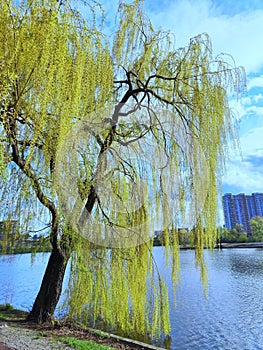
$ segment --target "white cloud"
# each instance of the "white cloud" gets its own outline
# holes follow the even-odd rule
[[[243,100],[239,103],[230,103],[230,106],[236,115],[239,120],[243,118],[248,118],[250,117],[255,119],[257,117],[261,117],[263,120],[263,107],[255,104],[253,104],[253,98],[250,99],[251,103],[249,104],[245,103]],[[247,101],[249,101],[249,99],[244,100]]]
[[[233,112],[239,120],[240,119],[248,114],[247,113],[246,102],[250,101],[252,99],[248,98],[245,98],[238,102],[234,101],[233,100],[229,102],[229,105]]]
[[[251,114],[261,116],[263,117],[263,107],[254,105],[246,109],[246,114]]]
[[[248,80],[248,82],[247,86],[248,90],[251,90],[252,88],[259,87],[263,87],[263,76],[261,75],[262,76],[258,76]]]
[[[263,101],[263,96],[261,93],[257,95],[252,96],[254,97],[254,101],[257,103],[261,101],[262,99]]]
[[[259,117],[263,119],[263,94],[261,93],[257,93],[259,94],[254,94],[256,95],[251,94],[240,99],[240,101],[232,100],[228,103],[230,107],[236,115],[239,120],[243,118],[252,118]],[[253,127],[253,124],[248,127]]]
[[[223,179],[225,185],[231,187],[238,188],[238,192],[250,193],[255,192],[262,192],[262,187],[263,179],[262,168],[258,170],[249,163],[244,161],[240,162],[230,162],[225,175]]]
[[[259,104],[262,100],[263,102],[263,94],[261,93],[257,93],[259,94],[251,94],[247,96],[242,98],[241,101],[242,105],[246,105],[248,106],[254,104]]]
[[[218,9],[215,5],[215,1],[209,0],[191,1],[193,0],[180,0],[178,1],[172,1],[158,13],[154,12],[149,14],[155,26],[161,27],[172,30],[176,37],[177,46],[184,46],[188,44],[189,38],[205,32],[209,34],[212,40],[214,51],[217,54],[224,52],[231,54],[234,58],[237,65],[243,65],[248,73],[259,71],[263,66],[263,42],[262,38],[263,28],[263,10],[247,11],[231,16],[219,13]]]
[[[240,138],[240,142],[242,154],[242,159],[241,156],[236,154],[232,154],[230,161],[228,162],[226,172],[223,178],[224,184],[228,186],[238,187],[241,192],[249,193],[258,191],[262,193],[263,175],[263,145],[262,141],[263,129],[263,125],[262,127],[254,128],[250,130]]]
[[[250,129],[247,133],[240,137],[240,142],[242,149],[243,156],[244,158],[248,156],[263,156],[263,144],[262,139],[263,131],[263,127],[259,127],[251,129]],[[263,173],[262,176],[263,178]]]

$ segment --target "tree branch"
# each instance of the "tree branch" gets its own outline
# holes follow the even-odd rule
[[[12,151],[12,160],[20,169],[31,181],[33,185],[33,188],[39,201],[50,211],[52,218],[52,226],[51,243],[54,249],[58,249],[58,225],[59,223],[58,218],[58,214],[56,208],[54,204],[44,193],[41,188],[40,184],[36,175],[33,169],[20,154],[18,145],[16,128],[14,115],[10,114],[8,120],[4,123],[4,127],[6,132],[7,137],[9,138]]]

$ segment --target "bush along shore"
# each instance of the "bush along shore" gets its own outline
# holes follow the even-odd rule
[[[50,253],[50,249],[45,247],[37,249],[33,249],[29,247],[28,248],[24,247],[22,247],[10,248],[5,251],[3,251],[0,246],[0,256],[3,255],[24,254],[48,253]],[[263,242],[241,242],[243,243],[235,242],[219,242],[215,247],[215,249],[219,249],[238,248],[263,248]],[[191,249],[195,249],[194,245],[188,244],[183,244],[179,246],[181,250]],[[158,242],[153,245],[155,246],[164,246]]]
[[[120,350],[162,350],[160,348],[133,340],[96,330],[79,326],[69,320],[62,322],[54,319],[51,324],[36,325],[25,321],[28,313],[23,311],[14,309],[9,303],[5,305],[0,305],[0,350],[2,345],[12,349],[19,350],[71,350],[75,349],[80,350],[109,350],[113,349]]]
[[[222,242],[217,245],[217,248],[225,249],[232,248],[263,248],[263,242],[252,242],[238,243],[232,242],[234,243],[228,243]]]
[[[26,235],[27,238],[23,238],[23,235],[22,238],[16,239],[18,240],[13,240],[9,239],[0,241],[0,254],[18,254],[31,253],[46,252],[50,252],[51,250],[51,246],[49,240],[45,238],[41,237],[32,238],[31,236],[30,240]]]

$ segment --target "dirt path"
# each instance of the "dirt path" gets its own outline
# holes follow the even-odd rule
[[[0,350],[13,350],[5,345],[6,344],[1,343],[0,344]]]
[[[0,350],[7,350],[11,349],[20,350],[74,350],[74,349],[61,342],[57,341],[57,339],[51,337],[47,337],[42,333],[29,329],[6,326],[0,329],[0,337],[1,345]]]
[[[7,311],[1,311],[0,326],[0,350],[74,350],[63,342],[58,341],[58,337],[73,337],[79,339],[92,341],[96,343],[112,347],[113,349],[120,350],[163,350],[163,349],[153,346],[128,339],[89,329],[84,329],[71,323],[56,323],[53,325],[38,325],[25,322],[26,313],[18,310],[11,310]]]

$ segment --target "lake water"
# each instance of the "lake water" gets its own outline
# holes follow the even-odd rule
[[[208,297],[204,293],[199,272],[195,268],[193,251],[181,251],[181,282],[178,288],[176,297],[177,303],[175,308],[171,305],[172,343],[171,350],[210,350],[214,349],[223,350],[250,350],[263,349],[263,249],[230,249],[229,250],[215,251],[213,253],[205,252],[205,256],[208,268]],[[38,254],[31,265],[31,254],[11,256],[0,259],[0,303],[11,302],[15,307],[27,310],[31,307],[39,287],[48,258],[48,254]],[[168,269],[164,267],[163,251],[161,247],[155,247],[154,253],[165,279],[168,279],[169,273]]]

